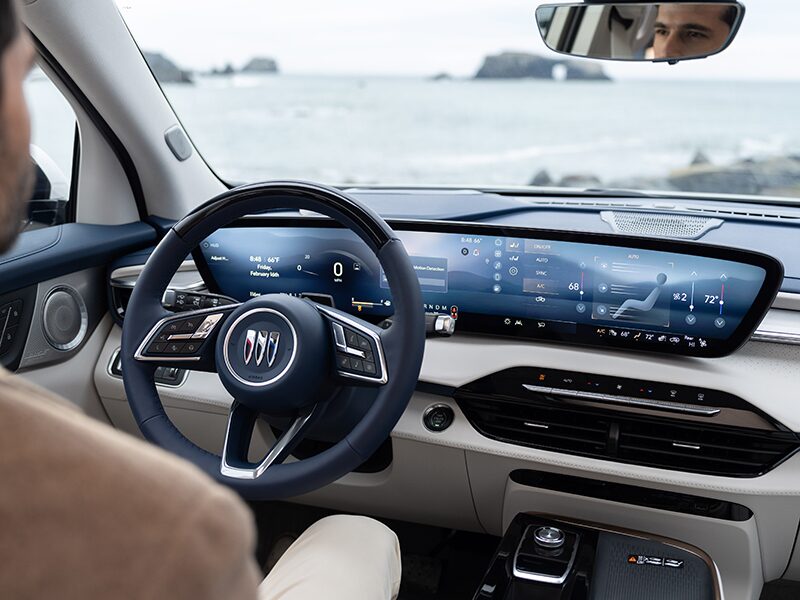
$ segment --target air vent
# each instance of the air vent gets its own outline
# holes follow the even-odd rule
[[[584,411],[564,409],[551,406],[504,400],[476,398],[459,398],[459,403],[471,424],[483,435],[497,440],[550,450],[594,456],[606,456],[611,421],[606,419],[598,419]]]
[[[570,208],[580,207],[583,208],[614,208],[639,209],[643,207],[642,203],[638,203],[608,200],[576,200],[570,199],[569,201],[555,200],[549,200],[531,199],[530,202],[537,206],[550,206]]]
[[[600,214],[602,220],[610,225],[612,230],[616,233],[685,239],[698,239],[711,230],[720,227],[724,222],[720,219],[702,217],[641,212],[603,211]]]
[[[133,291],[133,286],[127,286],[115,285],[112,281],[110,288],[112,310],[112,314],[120,324],[124,318],[124,314]]]
[[[760,475],[781,461],[796,448],[797,442],[791,434],[738,431],[729,429],[721,431],[715,429],[678,424],[623,421],[620,425],[618,448],[618,457],[624,461],[651,466],[665,466],[670,468],[723,475],[754,476]]]
[[[474,428],[488,438],[513,444],[652,467],[714,475],[740,477],[754,477],[769,471],[797,450],[800,444],[792,432],[757,430],[700,424],[666,418],[651,418],[608,410],[573,409],[544,398],[540,400],[515,400],[459,391],[456,397],[462,410]]]
[[[685,206],[683,210],[707,214],[711,214],[723,216],[730,216],[761,219],[790,220],[800,220],[800,216],[795,212],[760,211],[748,210],[716,209],[704,206]]]
[[[800,211],[792,208],[783,211],[772,208],[768,210],[755,209],[748,206],[734,202],[728,203],[729,208],[716,208],[710,205],[688,205],[664,204],[670,200],[666,198],[661,202],[655,201],[651,204],[647,205],[640,203],[606,200],[589,201],[583,200],[530,200],[531,204],[538,206],[549,206],[569,208],[599,208],[627,210],[628,214],[640,215],[642,214],[662,219],[668,216],[679,219],[685,216],[692,217],[692,215],[668,214],[672,213],[692,213],[715,216],[724,219],[733,217],[741,219],[792,221],[800,220]],[[640,210],[650,212],[639,213]]]

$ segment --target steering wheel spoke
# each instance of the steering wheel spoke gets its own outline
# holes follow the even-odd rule
[[[248,454],[253,432],[259,412],[240,403],[234,402],[229,415],[220,469],[222,475],[237,479],[254,480],[263,475],[270,466],[281,463],[288,458],[303,438],[319,412],[319,405],[313,405],[302,409],[285,432],[276,442],[264,458],[258,463],[249,462]]]
[[[154,325],[135,353],[134,358],[139,361],[153,363],[162,366],[179,366],[186,369],[204,371],[216,371],[215,356],[215,345],[218,332],[227,318],[239,304],[233,304],[220,307],[177,313],[163,318]]]
[[[315,304],[316,308],[328,323],[331,335],[331,341],[334,352],[334,371],[344,385],[382,386],[388,383],[388,373],[381,329],[371,324],[340,311],[323,305]]]

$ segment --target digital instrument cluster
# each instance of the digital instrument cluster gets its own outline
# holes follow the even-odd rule
[[[420,283],[426,311],[449,314],[457,319],[456,331],[492,334],[703,356],[720,356],[731,352],[748,338],[768,307],[780,281],[781,265],[765,255],[700,245],[598,235],[501,229],[492,226],[406,223],[393,225],[409,254]],[[200,245],[204,273],[214,290],[242,301],[262,294],[281,293],[303,295],[373,321],[392,315],[392,295],[376,257],[354,233],[327,222],[327,226],[234,226],[217,231]]]

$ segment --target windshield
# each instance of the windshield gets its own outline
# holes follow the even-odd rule
[[[196,147],[221,178],[236,183],[284,177],[347,185],[552,186],[582,188],[611,188],[800,197],[800,62],[793,60],[799,49],[794,24],[800,16],[800,6],[787,0],[751,3],[737,38],[725,52],[707,59],[670,65],[580,61],[551,63],[560,57],[546,48],[538,33],[534,14],[538,3],[509,0],[470,2],[408,0],[390,9],[385,3],[363,0],[333,3],[318,0],[226,0],[117,0],[121,12]]]

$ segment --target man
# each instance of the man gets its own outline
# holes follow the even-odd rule
[[[386,599],[396,596],[400,577],[399,550],[395,534],[376,521],[360,517],[332,516],[313,525],[289,548],[260,587],[261,575],[253,559],[254,529],[251,512],[231,491],[216,484],[189,463],[80,414],[73,405],[0,369],[0,594],[0,598],[61,599],[242,599],[299,600],[316,598],[359,600]],[[28,35],[17,18],[14,0],[0,0],[0,253],[8,249],[16,237],[33,180],[29,156],[30,126],[22,84],[34,61],[34,51]]]
[[[655,59],[665,59],[702,56],[719,51],[725,44],[731,33],[737,17],[737,8],[723,5],[705,4],[666,3],[660,5],[654,28],[653,54]]]

